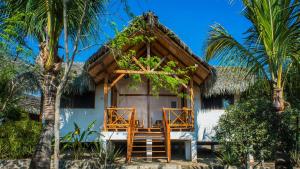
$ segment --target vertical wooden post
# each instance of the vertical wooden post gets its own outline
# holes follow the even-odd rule
[[[194,97],[193,84],[193,79],[191,79],[190,82],[190,102],[192,111],[194,111]]]
[[[149,62],[150,58],[150,51],[151,53],[150,48],[150,44],[151,43],[147,42],[147,59]],[[147,70],[150,71],[150,65],[147,65]]]
[[[193,125],[193,130],[194,128],[194,96],[193,83],[193,79],[191,79],[190,82],[190,102],[191,110],[190,114],[191,112],[190,116],[191,114],[191,118]]]
[[[107,114],[108,98],[108,75],[105,75],[104,84],[104,131],[106,131],[107,125]]]
[[[147,97],[146,95],[147,99],[147,127],[149,128],[153,127],[151,125],[152,121],[151,123],[150,108],[150,81],[148,78],[147,83]]]

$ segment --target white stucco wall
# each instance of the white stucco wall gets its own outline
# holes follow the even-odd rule
[[[225,113],[225,110],[221,110],[200,110],[198,111],[197,120],[197,124],[198,128],[197,133],[198,137],[198,141],[202,141],[207,142],[212,141],[213,137],[215,136],[214,127],[217,126],[219,120],[221,116],[221,115]]]
[[[212,139],[215,135],[214,129],[217,125],[221,115],[225,113],[225,110],[223,109],[216,109],[212,110],[208,109],[202,109],[201,104],[201,97],[200,88],[198,87],[194,87],[194,103],[195,123],[195,135],[197,136],[197,140],[200,142],[207,142],[212,141]]]
[[[76,122],[80,128],[81,127],[84,130],[89,124],[95,120],[96,120],[96,122],[93,128],[93,130],[100,132],[101,127],[102,129],[103,123],[104,102],[103,85],[99,85],[96,87],[95,96],[95,108],[91,109],[92,108],[83,108],[65,109],[61,109],[60,114],[60,123],[61,121],[60,130],[60,135],[63,136],[67,134],[69,132],[74,130],[74,122]],[[87,141],[91,141],[95,139],[96,139],[96,135],[94,135],[90,137]],[[109,92],[108,104],[110,105],[110,94]]]
[[[63,136],[74,129],[74,122],[76,122],[81,128],[85,129],[92,121],[97,120],[93,130],[100,132],[103,125],[104,99],[103,88],[103,84],[96,86],[95,97],[95,108],[91,109],[84,108],[80,109],[61,109],[61,118],[60,135]],[[198,141],[210,141],[215,134],[213,130],[218,123],[220,116],[226,111],[222,110],[201,110],[201,96],[199,87],[195,85],[194,90],[194,101],[195,123],[195,131],[193,136],[197,138]],[[111,93],[109,93],[108,101],[108,105],[111,105]],[[97,138],[94,136],[90,137],[88,141],[91,141]],[[120,136],[118,136],[114,139],[120,139]],[[190,101],[188,99],[188,106],[190,105]],[[144,105],[142,109],[147,109]],[[190,140],[189,136],[186,138]],[[174,140],[178,138],[173,137]],[[125,97],[121,99],[125,99]]]

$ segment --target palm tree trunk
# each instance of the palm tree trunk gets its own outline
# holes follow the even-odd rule
[[[54,85],[55,75],[56,74],[50,73],[49,73],[45,76],[44,81],[44,97],[43,108],[45,123],[43,127],[39,142],[36,147],[36,149],[31,161],[30,168],[33,169],[50,169],[51,164],[52,146],[51,148],[52,140],[52,139],[54,135],[54,120],[55,104],[56,86]]]
[[[277,113],[279,114],[284,111],[285,106],[284,105],[283,92],[283,88],[281,88],[275,87],[273,90],[273,105]]]
[[[277,146],[275,154],[275,168],[278,169],[287,169],[291,168],[291,165],[288,154],[285,150],[284,147],[283,138],[284,140],[284,132],[282,126],[283,121],[282,118],[282,112],[284,111],[285,107],[285,102],[283,98],[283,88],[277,88],[279,87],[273,89],[273,105],[276,112],[276,119],[275,128],[277,131]]]

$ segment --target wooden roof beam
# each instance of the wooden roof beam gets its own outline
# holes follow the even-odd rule
[[[195,74],[192,78],[194,79],[197,84],[201,84],[203,81],[204,80],[200,77],[195,73]],[[175,56],[173,56],[173,55],[169,53],[169,54],[166,55],[166,57],[170,60],[176,60]],[[163,55],[161,53],[154,48],[152,48],[152,52],[159,55]],[[187,67],[184,65],[182,64],[185,64],[179,61],[178,63],[180,67]]]
[[[96,78],[97,79],[99,80],[97,81],[100,81],[105,77],[101,76],[101,79],[97,78],[97,77],[97,76],[102,75],[103,71],[106,71],[107,73],[111,72],[118,67],[118,66],[115,59],[114,59],[112,55],[110,55],[106,57],[112,57],[111,62],[110,62],[107,64],[106,65],[102,62],[100,62],[100,66],[101,65],[99,69],[97,69],[97,71],[96,75],[93,75],[90,73],[92,77]],[[138,49],[137,55],[139,55],[143,52],[145,51],[145,44],[141,44],[143,45],[137,45],[139,46],[143,46],[139,48]],[[94,70],[89,70],[89,72],[93,71]]]
[[[166,56],[164,56],[157,65],[153,68],[150,70],[152,71],[156,70],[166,59]]]
[[[179,59],[186,63],[186,64],[191,66],[192,65],[196,62],[200,62],[199,61],[189,54],[183,49],[180,47],[168,37],[159,30],[155,29],[154,28],[155,34],[157,37],[157,38],[156,42],[161,44],[162,45],[172,53],[176,56],[179,55],[184,55],[190,59],[180,59],[180,57],[176,57]],[[206,67],[202,65],[204,63],[201,63],[198,68],[202,71],[201,75],[204,73],[202,72],[206,72],[206,76],[201,76],[202,79],[204,79],[209,75],[209,71]]]
[[[132,59],[142,70],[146,71],[145,67],[136,59],[137,58],[133,56]]]
[[[126,75],[127,74],[121,74],[109,85],[108,90],[111,90],[112,87]]]
[[[176,73],[172,73],[161,71],[150,71],[146,70],[148,71],[136,70],[116,70],[112,73],[119,74],[157,74],[172,75],[176,75]]]

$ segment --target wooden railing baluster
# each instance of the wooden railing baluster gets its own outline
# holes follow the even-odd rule
[[[163,108],[163,111],[166,113],[167,121],[171,129],[180,129],[193,130],[194,128],[194,114],[192,109],[183,107],[185,108]]]
[[[106,131],[107,131],[107,111],[105,108],[104,113],[104,118],[103,121],[104,119],[103,130]]]
[[[171,158],[171,147],[170,132],[170,128],[168,120],[165,109],[163,109],[163,124],[164,128],[165,140],[165,145],[167,158],[167,162],[170,162]]]
[[[121,130],[119,129],[125,130],[129,127],[130,123],[130,116],[133,109],[136,109],[134,108],[130,108],[124,107],[126,108],[114,107],[110,107],[112,108],[107,108],[104,112],[104,125],[103,127],[104,131],[111,130]]]
[[[126,160],[128,164],[129,162],[130,164],[131,160],[133,145],[133,141],[135,129],[135,120],[136,112],[135,108],[133,108],[131,113],[129,125],[127,133],[128,134],[127,137],[127,153]]]

